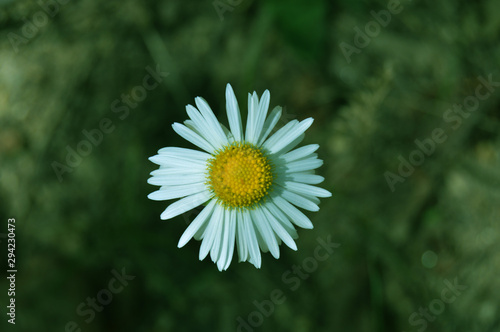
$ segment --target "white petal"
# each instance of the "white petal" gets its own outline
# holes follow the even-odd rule
[[[314,211],[319,211],[319,207],[314,203],[303,196],[300,195],[285,189],[280,193],[280,196],[287,200],[291,203],[298,207],[302,208],[306,210],[316,212]]]
[[[279,196],[275,196],[271,198],[275,204],[288,216],[293,223],[300,227],[307,229],[312,229],[313,225],[309,219],[299,210],[283,198]]]
[[[291,162],[302,158],[308,157],[311,154],[315,152],[319,147],[319,145],[317,144],[311,144],[309,145],[303,146],[292,151],[282,155],[282,156],[279,157],[283,159],[287,162]]]
[[[291,142],[289,143],[282,149],[278,152],[277,156],[288,153],[289,151],[293,149],[302,142],[305,137],[305,134],[302,134],[299,136]]]
[[[272,255],[277,259],[279,258],[279,249],[276,237],[267,220],[266,221],[266,217],[260,208],[256,208],[255,210],[251,210],[252,217],[255,224],[259,233],[267,246]]]
[[[229,241],[228,256],[224,270],[227,270],[232,260],[233,255],[234,251],[235,241],[236,225],[237,221],[236,217],[236,213],[234,213],[234,219],[232,216],[231,219]]]
[[[217,235],[217,228],[221,225],[223,218],[224,209],[218,204],[216,204],[212,215],[203,235],[203,240],[201,246],[200,245],[199,259],[202,260],[205,258],[210,251],[213,245],[215,239]]]
[[[261,135],[264,124],[266,119],[270,101],[270,95],[269,90],[265,90],[262,96],[257,109],[254,133],[253,132],[253,137],[254,141],[250,143],[257,144]]]
[[[172,126],[175,132],[188,141],[202,149],[212,154],[215,150],[215,148],[203,138],[192,130],[193,129],[190,129],[184,125],[178,123],[174,123]]]
[[[243,262],[246,261],[249,253],[248,249],[248,245],[249,245],[246,240],[247,235],[246,222],[244,219],[241,211],[237,211],[236,220],[237,226],[236,233],[237,249],[239,257],[239,262]]]
[[[152,200],[158,201],[174,199],[196,194],[206,190],[207,188],[204,182],[196,183],[178,186],[161,187],[160,190],[153,192],[148,195],[148,198]]]
[[[294,239],[298,238],[298,236],[297,232],[295,228],[292,224],[287,216],[277,207],[275,203],[269,200],[265,205],[268,210],[272,213],[285,229],[291,236]]]
[[[324,181],[324,177],[323,177],[319,175],[304,173],[285,173],[284,178],[285,181],[292,181],[304,183],[309,184],[318,184]]]
[[[201,97],[195,98],[195,102],[200,112],[207,122],[210,129],[220,142],[224,145],[228,144],[227,138],[222,129],[218,120],[211,109],[207,102]]]
[[[189,119],[190,120],[185,120],[183,123],[186,127],[190,129],[198,135],[204,139],[205,139],[202,133],[195,123],[195,122]]]
[[[319,198],[315,196],[309,195],[302,193],[300,193],[298,194],[308,200],[317,205],[319,205],[321,201],[320,200]]]
[[[167,155],[165,154],[159,154],[161,155],[156,155],[149,158],[150,161],[158,165],[169,167],[186,168],[186,165],[193,165],[194,167],[201,168],[206,166],[206,161],[204,161],[187,157]]]
[[[174,176],[186,175],[205,174],[206,172],[206,165],[198,167],[183,168],[177,167],[166,167],[158,169],[155,170],[150,173],[151,176]]]
[[[221,252],[217,265],[220,271],[227,270],[231,262],[233,254],[234,248],[235,237],[236,223],[236,210],[226,210],[225,221],[225,226],[224,235]]]
[[[233,135],[227,127],[222,124],[221,125],[221,126],[228,140],[229,144],[233,143],[235,140]]]
[[[230,230],[231,212],[228,208],[224,210],[223,224],[221,232],[221,244],[219,257],[217,261],[217,265],[218,265],[220,271],[222,271],[222,266],[223,268],[226,262],[228,246],[229,234]]]
[[[267,138],[272,131],[279,120],[281,116],[282,112],[282,108],[280,106],[276,106],[271,112],[269,116],[266,120],[263,127],[262,132],[258,141],[257,146],[261,146]]]
[[[160,219],[165,220],[170,219],[183,213],[191,209],[196,207],[210,199],[211,194],[208,190],[204,190],[206,191],[189,196],[183,198],[173,203],[167,207],[165,211],[161,214]]]
[[[198,215],[190,224],[186,229],[179,240],[178,245],[179,248],[183,247],[205,223],[209,221],[209,219],[213,212],[215,204],[216,204],[216,200],[211,200],[209,203]]]
[[[186,111],[188,115],[193,122],[196,129],[200,132],[202,137],[208,142],[216,149],[220,149],[225,142],[221,139],[217,131],[213,128],[211,123],[207,121],[197,109],[191,105],[186,105]],[[227,138],[225,141],[227,142]]]
[[[203,236],[208,225],[210,220],[210,217],[207,222],[203,223],[201,227],[197,230],[193,236],[194,239],[198,240],[202,240]]]
[[[255,221],[253,221],[254,225],[254,229],[256,230],[256,235],[258,246],[263,253],[265,253],[269,252],[269,247],[261,234],[258,230],[257,225],[256,227]]]
[[[195,173],[181,174],[176,176],[166,175],[159,175],[151,177],[147,181],[149,184],[163,186],[179,186],[197,183],[204,183],[207,181],[206,174],[199,172],[201,173]]]
[[[158,176],[154,176],[148,179],[148,183],[154,186],[172,187],[173,189],[177,189],[174,187],[179,187],[196,184],[204,184],[207,182],[206,175],[202,173],[196,173],[194,174],[184,174],[176,176],[166,176],[162,175]],[[207,188],[206,184],[204,187]]]
[[[212,146],[213,146],[211,142],[213,141],[213,138],[205,138],[205,136],[204,131],[199,128],[198,127],[195,123],[195,122],[189,119],[190,120],[185,120],[183,123],[186,127],[190,129],[195,133],[206,141]]]
[[[274,215],[269,212],[265,206],[265,205],[261,206],[262,210],[262,211],[267,218],[268,221],[271,227],[276,234],[287,246],[293,250],[297,250],[297,247],[294,241],[290,235],[281,224],[274,216]]]
[[[225,210],[223,210],[218,224],[215,231],[215,236],[213,244],[211,249],[210,250],[210,255],[213,262],[216,263],[218,260],[220,255],[222,243],[224,232],[224,228],[227,221],[225,217]]]
[[[223,219],[222,217],[221,223],[215,238],[214,244],[210,252],[211,258],[213,262],[217,264],[219,271],[222,271],[223,263],[220,262],[222,261],[225,263],[226,248],[224,247],[227,246],[226,237],[228,237],[229,229],[228,231],[229,221],[229,210],[224,210]]]
[[[285,149],[288,145],[298,138],[310,127],[313,122],[313,118],[309,118],[304,120],[297,125],[292,128],[288,131],[286,133],[283,138],[271,146],[266,146],[270,153],[275,154],[279,154],[281,150]],[[265,146],[268,143],[266,142]]]
[[[158,149],[158,154],[172,156],[176,157],[176,156],[185,158],[201,160],[201,161],[205,161],[210,158],[211,158],[211,155],[205,152],[200,151],[186,148],[172,147],[166,147],[159,150]]]
[[[332,195],[330,192],[322,188],[317,187],[306,184],[289,181],[284,181],[282,185],[286,189],[296,193],[301,194],[319,197],[331,197]]]
[[[256,98],[249,93],[248,96],[248,111],[246,127],[245,139],[248,143],[253,141],[253,134],[255,130],[255,117],[256,119],[255,113],[257,112],[258,102],[258,100],[256,103]]]
[[[297,125],[300,123],[296,120],[292,120],[286,124],[276,132],[263,143],[262,147],[268,150],[273,146],[279,143],[279,141],[283,139],[284,135],[291,130]]]
[[[247,123],[246,141],[256,145],[257,141],[257,137],[255,135],[255,134],[257,130],[257,120],[259,105],[259,99],[257,94],[254,90],[254,93],[250,96],[249,94],[249,98],[251,98],[251,102],[252,112],[249,111],[249,122],[251,119],[251,125],[249,128]],[[249,108],[250,106],[250,99],[249,101]],[[251,118],[250,120],[250,116],[251,114]]]
[[[306,158],[308,159],[304,159],[289,163],[285,164],[284,166],[287,171],[287,173],[296,172],[300,172],[312,170],[318,168],[323,165],[323,161],[321,159],[313,158]]]
[[[249,261],[254,264],[256,268],[261,268],[261,255],[256,234],[255,227],[251,219],[250,211],[243,211],[242,214],[246,229],[244,234],[246,237],[246,242],[248,245],[248,249],[250,258]]]
[[[233,90],[230,84],[227,84],[226,91],[226,108],[229,125],[232,133],[236,141],[243,141],[243,131],[242,127],[241,116],[238,103]]]

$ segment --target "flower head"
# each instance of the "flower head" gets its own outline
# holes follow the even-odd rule
[[[149,160],[161,166],[158,170],[153,171],[148,183],[162,187],[147,196],[153,200],[163,200],[180,199],[169,205],[161,215],[161,219],[171,219],[202,204],[206,205],[181,236],[178,246],[182,247],[192,238],[202,240],[199,258],[203,259],[209,254],[221,272],[229,267],[236,244],[240,261],[249,261],[259,269],[261,265],[260,249],[264,252],[270,251],[275,258],[279,258],[279,245],[282,241],[293,250],[297,250],[294,239],[298,238],[294,225],[304,228],[313,228],[312,222],[296,207],[311,211],[318,211],[319,197],[329,197],[332,193],[315,186],[325,179],[313,172],[323,164],[315,152],[320,145],[314,144],[294,149],[304,138],[304,133],[313,122],[312,117],[302,121],[293,120],[271,135],[281,115],[281,107],[277,106],[268,114],[270,94],[267,89],[259,99],[255,92],[248,95],[248,116],[244,133],[238,104],[232,88],[228,83],[226,90],[226,106],[229,123],[229,130],[219,122],[205,100],[199,97],[195,98],[196,108],[190,104],[186,108],[189,119],[184,124],[174,123],[172,128],[181,136],[204,151],[173,147],[162,148]]]

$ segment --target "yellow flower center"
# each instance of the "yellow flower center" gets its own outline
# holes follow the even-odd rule
[[[214,157],[208,160],[208,184],[215,197],[221,205],[229,209],[236,208],[251,208],[260,202],[268,193],[273,181],[272,166],[269,160],[260,149],[248,143],[235,142],[225,147],[217,152]]]

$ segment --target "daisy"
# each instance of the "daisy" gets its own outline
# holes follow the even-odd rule
[[[204,151],[174,147],[166,147],[159,150],[158,154],[148,159],[161,167],[151,173],[148,183],[159,186],[159,190],[148,195],[149,199],[161,201],[181,198],[169,205],[161,215],[162,220],[170,219],[203,204],[204,208],[190,224],[179,240],[178,247],[182,247],[192,238],[202,241],[199,256],[202,261],[208,254],[221,272],[227,269],[231,262],[236,242],[239,261],[248,261],[258,268],[262,265],[260,250],[271,253],[275,258],[279,258],[279,246],[282,241],[293,250],[298,250],[294,241],[298,236],[294,226],[313,229],[312,223],[298,208],[318,212],[319,197],[329,197],[332,193],[315,186],[325,179],[313,172],[323,164],[315,152],[319,147],[316,143],[292,150],[304,139],[304,133],[313,123],[312,117],[302,121],[293,120],[271,135],[281,115],[281,107],[277,106],[268,114],[270,94],[267,89],[259,99],[256,92],[248,95],[248,115],[244,132],[238,103],[230,84],[226,88],[226,105],[229,129],[220,123],[205,100],[200,97],[195,98],[196,109],[192,104],[185,106],[190,119],[181,124],[173,123],[174,132]]]

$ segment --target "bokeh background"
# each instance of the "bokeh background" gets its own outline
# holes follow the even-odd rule
[[[476,94],[482,78],[500,82],[500,3],[496,0],[472,1],[402,1],[388,23],[377,30],[373,14],[392,6],[385,0],[358,1],[294,0],[113,1],[77,0],[5,1],[0,2],[0,219],[2,331],[72,331],[71,323],[86,331],[500,331],[500,225],[500,84],[480,89],[481,94],[489,93],[473,112],[447,114],[455,120],[444,120],[447,110]],[[147,194],[156,189],[145,182],[156,166],[146,159],[163,146],[191,146],[174,133],[170,124],[186,120],[185,105],[202,95],[225,124],[225,85],[230,81],[245,113],[247,92],[271,90],[271,106],[284,106],[284,120],[316,118],[303,143],[319,143],[324,166],[317,171],[327,179],[322,186],[333,192],[333,198],[323,199],[319,213],[307,213],[316,227],[312,230],[299,230],[298,252],[281,245],[281,259],[264,254],[261,270],[235,259],[227,272],[220,273],[210,259],[198,261],[199,242],[191,241],[184,249],[177,249],[178,239],[199,209],[165,222],[158,219],[167,203],[147,200]],[[6,235],[8,218],[16,218],[17,259],[16,326],[7,324]],[[391,189],[386,179],[387,171],[399,175],[400,159],[419,149],[414,140],[427,140],[440,127],[448,138]],[[135,277],[98,312],[82,314],[87,298],[103,297],[115,270]],[[311,261],[319,238],[341,244],[325,261],[319,261],[306,278],[294,276],[301,284],[288,282],[294,267]],[[140,90],[147,73],[158,68],[163,73],[154,89]],[[447,281],[461,285],[450,303],[441,303]],[[109,131],[91,145],[85,134],[103,126]],[[265,307],[277,288],[283,293],[280,303]],[[69,150],[91,151],[67,161]],[[369,44],[355,29],[364,30],[370,28]],[[346,57],[341,45],[358,49]]]

